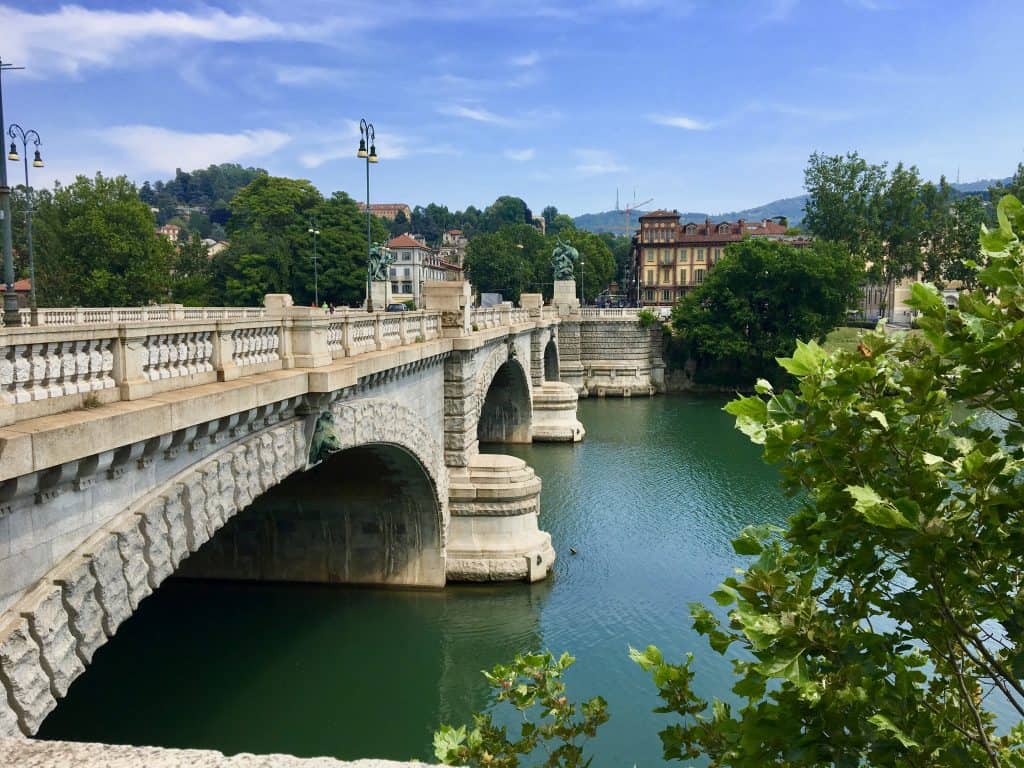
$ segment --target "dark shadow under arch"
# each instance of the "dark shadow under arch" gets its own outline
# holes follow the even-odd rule
[[[509,360],[498,368],[487,391],[482,407],[477,427],[477,439],[483,443],[528,443],[532,441],[531,425],[532,421],[532,407],[528,383],[522,367],[516,360]]]
[[[394,444],[374,443],[342,450],[306,472],[296,473],[254,500],[250,506],[236,515],[206,544],[182,564],[176,576],[249,580],[425,586],[443,586],[445,582],[441,513],[435,486],[420,461],[405,449]]]
[[[556,382],[560,381],[558,349],[553,338],[545,345],[543,364],[544,362],[544,380],[550,382]]]

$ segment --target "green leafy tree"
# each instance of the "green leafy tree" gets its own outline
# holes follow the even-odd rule
[[[601,233],[600,236],[612,253],[616,264],[615,280],[619,282],[620,286],[625,286],[632,267],[631,262],[632,250],[631,237],[610,233]]]
[[[219,303],[219,296],[214,279],[214,272],[208,249],[202,242],[198,233],[193,233],[190,239],[180,246],[172,257],[171,264],[171,301],[188,306],[213,306]]]
[[[580,768],[590,765],[592,758],[584,757],[584,747],[587,740],[596,736],[597,729],[608,720],[607,705],[602,697],[595,697],[578,705],[567,700],[562,675],[576,660],[564,652],[557,660],[550,652],[517,655],[511,665],[498,665],[490,672],[483,673],[500,703],[507,703],[523,716],[518,738],[510,738],[507,727],[496,725],[490,713],[475,715],[473,729],[443,725],[434,735],[435,756],[445,764],[483,768],[517,768],[521,760],[543,750],[547,758],[540,764],[546,768]],[[539,712],[539,724],[532,719]]]
[[[52,194],[37,194],[33,228],[38,300],[41,306],[131,306],[167,301],[170,263],[174,250],[169,242],[155,233],[153,217],[148,206],[139,199],[137,189],[124,176],[109,178],[98,173],[93,179],[80,175],[68,186],[57,185]]]
[[[879,244],[878,203],[884,192],[886,180],[886,166],[869,164],[855,152],[844,155],[825,155],[815,152],[810,157],[805,172],[805,187],[808,195],[803,222],[803,228],[817,238],[846,244],[851,253],[863,258],[877,257]]]
[[[691,604],[692,624],[716,652],[731,656],[736,680],[730,700],[706,701],[695,694],[692,655],[680,663],[668,661],[655,646],[629,653],[650,674],[663,702],[656,710],[674,719],[660,732],[665,759],[702,759],[721,767],[1014,768],[1024,765],[1024,574],[1019,555],[1024,539],[1024,269],[1024,204],[1006,195],[998,207],[998,229],[982,231],[981,245],[986,265],[978,274],[979,287],[948,310],[934,286],[913,285],[911,303],[919,312],[923,335],[866,332],[857,349],[826,352],[813,341],[778,361],[796,381],[796,389],[776,392],[768,381],[758,381],[755,396],[737,398],[726,407],[740,430],[763,448],[765,461],[779,465],[784,488],[802,501],[785,531],[766,526],[746,528],[733,543],[736,553],[754,559],[712,593],[717,609]],[[468,751],[469,735],[443,732],[434,740],[440,757],[452,763],[480,758],[479,744],[508,744],[508,737],[478,728]],[[997,701],[1013,723],[997,728]]]
[[[545,272],[540,269],[545,262],[545,251],[551,258],[545,239],[534,227],[524,224],[505,226],[496,232],[478,235],[468,243],[464,265],[468,279],[477,291],[502,293],[503,299],[518,302],[521,292],[551,292],[546,286],[551,283],[550,265]]]
[[[506,225],[524,224],[533,226],[533,215],[526,203],[520,198],[512,196],[500,196],[491,205],[486,208],[480,218],[479,230],[488,233],[496,232]]]
[[[1006,184],[999,182],[988,190],[990,203],[992,204],[993,208],[997,207],[1003,196],[1008,195],[1012,195],[1020,200],[1024,200],[1024,163],[1019,163],[1014,174]]]
[[[1016,232],[1024,232],[1024,205],[1006,195],[999,205],[999,229],[982,235],[988,266],[978,274],[981,289],[962,297],[959,309],[948,310],[932,285],[913,285],[911,303],[920,313],[924,337],[867,333],[856,351],[825,352],[812,342],[780,362],[797,379],[798,389],[776,394],[767,382],[758,383],[758,396],[741,398],[727,405],[739,428],[764,448],[765,460],[780,465],[785,489],[805,500],[781,537],[766,528],[746,530],[733,546],[756,560],[742,574],[726,580],[713,597],[729,614],[726,622],[702,605],[690,606],[696,628],[720,654],[737,645],[735,693],[743,704],[705,703],[692,693],[690,663],[666,664],[655,648],[633,656],[654,674],[667,711],[682,718],[661,733],[667,757],[709,756],[715,766],[1018,766],[1024,764],[1024,605],[1019,547],[1024,541],[1024,368],[1024,250]],[[1018,723],[999,733],[992,707],[1000,699]]]
[[[728,247],[703,284],[683,298],[673,310],[672,325],[687,354],[697,362],[698,369],[748,385],[758,376],[777,377],[780,373],[774,358],[791,353],[798,337],[821,339],[844,320],[846,311],[854,301],[864,272],[841,244],[821,242],[799,249],[777,242],[749,238]]]

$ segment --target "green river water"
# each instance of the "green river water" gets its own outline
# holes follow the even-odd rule
[[[739,561],[728,542],[744,524],[783,520],[792,503],[779,492],[776,471],[760,463],[759,450],[733,429],[720,400],[669,396],[649,399],[580,401],[580,418],[587,430],[586,442],[575,446],[556,444],[493,448],[525,459],[543,479],[541,527],[551,532],[558,557],[552,577],[538,585],[452,586],[440,591],[395,591],[322,586],[170,581],[149,598],[103,649],[42,728],[40,737],[309,756],[415,758],[433,761],[430,736],[439,722],[461,723],[488,704],[488,691],[478,671],[530,649],[569,650],[578,659],[568,678],[571,698],[605,695],[612,718],[591,746],[596,766],[654,765],[662,761],[658,731],[667,721],[650,710],[659,703],[647,676],[627,659],[627,646],[654,643],[675,657],[693,651],[701,693],[728,695],[731,667],[690,630],[686,603],[704,599]]]

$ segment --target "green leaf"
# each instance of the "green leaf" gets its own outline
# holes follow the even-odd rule
[[[939,293],[935,286],[929,283],[915,283],[910,286],[910,296],[907,301],[907,304],[915,309],[927,314],[944,311],[945,307],[942,296]]]
[[[767,417],[767,407],[765,402],[758,397],[749,396],[737,398],[731,401],[724,406],[723,410],[732,415],[738,417],[745,417],[757,422],[763,423]]]
[[[458,759],[457,750],[466,740],[466,726],[461,726],[456,729],[449,725],[443,725],[434,733],[433,740],[434,754],[442,763],[453,764]]]
[[[908,736],[892,722],[889,718],[882,714],[876,714],[868,718],[868,721],[877,727],[878,729],[891,735],[899,741],[904,747],[909,748],[919,747],[919,744]]]
[[[883,499],[869,486],[848,486],[844,489],[854,500],[854,507],[868,522],[881,527],[892,529],[900,528],[915,529],[915,525],[905,518],[894,505]]]
[[[880,411],[876,410],[872,410],[868,415],[881,424],[884,429],[888,429],[888,422],[885,414]]]

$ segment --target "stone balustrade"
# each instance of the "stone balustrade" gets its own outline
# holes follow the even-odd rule
[[[264,307],[186,307],[176,304],[141,307],[111,307],[41,308],[37,310],[34,323],[31,309],[24,308],[19,310],[23,327],[42,326],[80,327],[86,325],[141,323],[172,321],[255,319],[266,317],[268,310]],[[4,323],[0,317],[0,328]]]
[[[319,309],[302,307],[240,308],[190,308],[168,305],[159,307],[38,309],[35,326],[0,328],[0,405],[0,427],[27,419],[122,400],[135,400],[159,393],[283,369],[324,366],[336,360],[444,337],[442,312],[429,310],[397,313],[367,313],[357,310],[340,310],[330,315]],[[526,311],[503,306],[474,311],[479,330],[504,327],[530,320]]]
[[[586,318],[615,319],[624,319],[637,320],[639,308],[605,308],[585,307],[580,310],[581,317]]]

